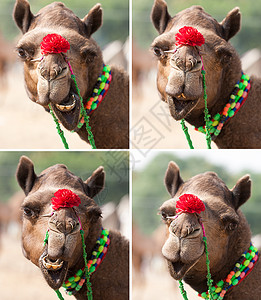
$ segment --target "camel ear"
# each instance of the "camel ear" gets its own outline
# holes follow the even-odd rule
[[[98,29],[102,24],[102,11],[101,4],[97,3],[82,20],[84,22],[86,29],[86,33],[89,38],[93,33],[97,31]]]
[[[30,6],[30,5],[27,0],[16,0],[16,1],[13,12],[13,17],[17,25],[22,32],[23,34],[27,32],[34,17],[35,16],[31,13]]]
[[[220,24],[222,24],[221,25],[223,29],[224,39],[227,41],[231,38],[240,30],[241,24],[241,16],[240,9],[237,7],[234,8],[234,9],[230,11]]]
[[[165,185],[171,197],[175,197],[174,196],[182,183],[183,183],[183,181],[180,175],[180,171],[178,166],[177,165],[177,164],[172,161],[171,161],[168,166],[168,168],[165,175]]]
[[[99,192],[103,190],[105,182],[105,174],[104,169],[101,165],[100,167],[96,169],[90,177],[84,182],[85,184],[85,190],[88,197],[92,198],[98,194]]]
[[[232,191],[233,197],[233,204],[236,210],[250,198],[251,192],[251,180],[249,175],[246,175],[244,176],[238,180],[236,184],[231,191]]]
[[[37,176],[34,171],[34,167],[33,163],[28,157],[24,156],[23,155],[20,159],[17,169],[16,173],[16,177],[18,182],[20,186],[23,190],[26,196],[27,195],[28,195],[32,188],[37,177]]]
[[[159,33],[160,34],[162,34],[164,32],[171,17],[168,12],[167,5],[167,3],[163,0],[155,0],[151,13],[151,19],[154,26]]]

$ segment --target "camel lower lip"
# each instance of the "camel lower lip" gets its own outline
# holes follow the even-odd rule
[[[64,112],[68,112],[74,109],[74,108],[76,104],[76,100],[74,95],[72,95],[70,96],[70,100],[69,102],[71,103],[66,104],[68,103],[60,104],[55,104],[56,107],[59,111]]]
[[[169,96],[168,95],[167,100],[171,114],[175,120],[180,120],[186,117],[197,104],[199,100],[200,99],[190,100],[183,100]]]
[[[66,278],[67,273],[68,269],[68,262],[58,259],[54,261],[49,258],[46,250],[42,255],[39,260],[39,266],[45,279],[50,287],[55,290],[59,289],[62,285]]]

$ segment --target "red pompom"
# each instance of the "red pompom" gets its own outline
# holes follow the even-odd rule
[[[201,199],[200,199],[196,196],[192,194],[183,194],[183,195],[179,197],[179,199],[176,204],[176,213],[194,213],[201,214],[199,213],[205,210],[205,206]]]
[[[68,189],[60,189],[54,193],[55,198],[54,196],[51,200],[53,210],[57,210],[60,208],[64,208],[68,207],[69,208],[75,206],[79,206],[79,205],[81,202],[81,200],[79,196]]]
[[[57,53],[61,53],[61,52],[65,53],[70,49],[70,45],[68,41],[60,35],[58,34],[47,34],[43,39],[41,43],[41,54],[44,55],[52,53],[54,54]]]
[[[205,42],[205,40],[203,36],[196,28],[187,26],[185,26],[178,30],[180,31],[175,35],[176,41],[175,45],[178,46],[186,45],[189,46],[200,46],[204,44]]]

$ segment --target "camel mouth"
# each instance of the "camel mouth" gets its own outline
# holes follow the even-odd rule
[[[63,261],[60,259],[55,260],[55,261],[49,258],[47,254],[46,256],[43,257],[43,265],[46,269],[51,270],[57,270],[61,269],[63,265]]]
[[[198,104],[199,100],[199,99],[190,100],[188,99],[185,100],[181,98],[176,98],[169,95],[168,94],[167,101],[167,102],[169,106],[170,112],[173,118],[178,121],[186,117],[194,108]]]
[[[45,279],[50,287],[55,290],[59,289],[62,285],[66,278],[68,270],[68,262],[64,261],[60,259],[54,260],[51,259],[45,251],[40,258],[39,261],[39,266]]]
[[[176,280],[181,280],[191,268],[195,265],[198,260],[196,262],[188,264],[185,263],[180,260],[179,261],[171,262],[173,261],[168,261],[168,265],[171,276]]]
[[[56,107],[59,111],[64,112],[68,112],[74,109],[74,108],[76,104],[76,99],[75,94],[71,94],[68,98],[67,100],[62,103],[58,104],[55,104]]]
[[[79,122],[81,109],[81,100],[79,96],[72,91],[71,90],[67,98],[60,103],[58,104],[51,103],[52,108],[54,111],[57,117],[65,128],[70,131],[74,130],[76,129]]]

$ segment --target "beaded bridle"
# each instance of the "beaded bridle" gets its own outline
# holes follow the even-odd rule
[[[110,243],[110,239],[109,232],[105,229],[102,228],[101,236],[97,240],[92,252],[91,258],[87,261],[87,255],[84,234],[80,218],[74,209],[75,206],[80,206],[81,200],[79,196],[70,190],[66,189],[60,189],[54,193],[54,196],[51,200],[53,210],[51,214],[46,216],[51,216],[55,213],[53,212],[63,208],[72,208],[76,215],[80,225],[80,232],[83,251],[84,267],[78,270],[74,276],[68,278],[62,285],[68,295],[73,295],[77,293],[82,287],[85,281],[86,282],[87,292],[87,300],[93,300],[92,289],[90,279],[91,274],[96,271],[99,266],[105,257],[107,253]],[[48,243],[49,233],[49,229],[47,229],[44,241],[44,246]],[[57,295],[60,300],[64,300],[64,299],[59,289],[55,291]]]

